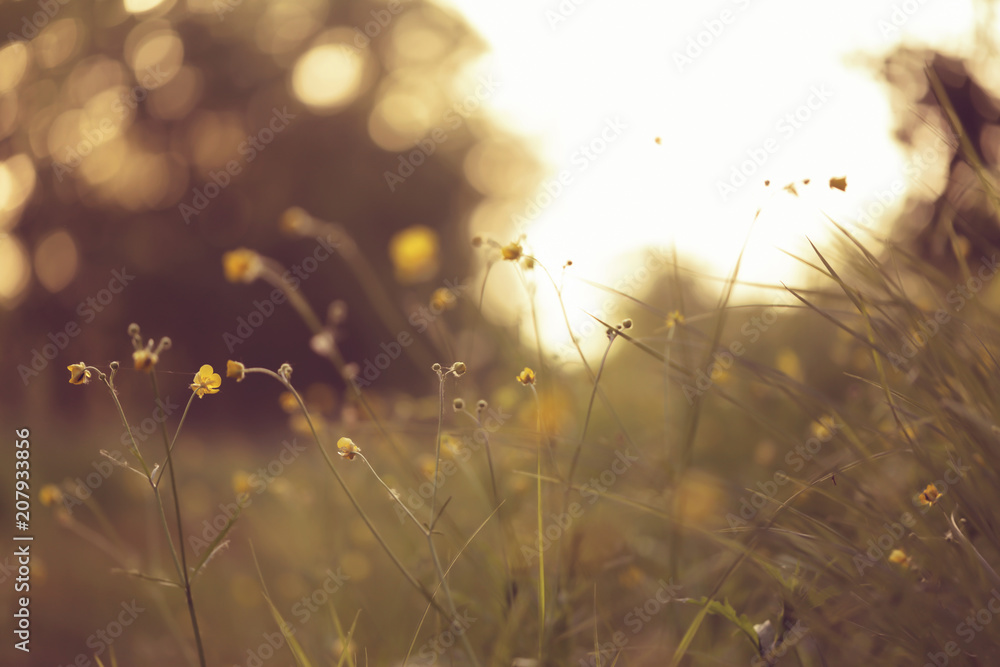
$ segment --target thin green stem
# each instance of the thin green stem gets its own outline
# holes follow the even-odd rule
[[[191,582],[186,560],[186,551],[184,541],[184,533],[175,473],[172,458],[172,444],[169,440],[164,420],[161,425],[166,453],[166,459],[165,468],[169,468],[171,485],[171,492],[173,496],[179,544],[180,564],[186,599],[199,659],[200,667],[206,667],[206,660],[194,603]],[[156,399],[161,398],[154,369],[150,373],[151,381]],[[162,514],[162,505],[159,494],[159,481],[154,484],[150,478]],[[184,412],[185,417],[195,395],[193,391]],[[169,530],[167,530],[168,542],[171,546],[171,552],[175,551],[173,545],[169,538]],[[178,557],[174,554],[175,562]]]
[[[450,621],[454,619],[433,599],[433,596],[410,574],[402,563],[386,542],[365,512],[339,472],[322,445],[322,441],[316,429],[313,421],[300,395],[287,378],[268,369],[260,368],[246,368],[244,373],[263,373],[276,379],[292,393],[301,408],[327,467],[330,469],[338,483],[347,495],[349,500],[372,534],[397,568],[414,588],[419,592],[444,616]]]
[[[457,618],[458,614],[457,609],[434,543],[433,532],[433,524],[436,520],[435,511],[438,486],[438,471],[440,460],[440,453],[443,431],[445,388],[445,378],[449,371],[439,370],[439,415],[435,451],[435,471],[430,510],[431,524],[427,536],[429,548],[437,574],[453,617]],[[462,633],[461,637],[463,646],[474,666],[478,667],[479,664],[466,633]]]

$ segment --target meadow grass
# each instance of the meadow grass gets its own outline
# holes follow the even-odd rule
[[[186,539],[207,509],[185,499],[193,477],[212,488],[248,493],[247,477],[233,476],[254,453],[218,453],[212,466],[185,465],[184,421],[196,398],[241,389],[203,366],[190,385],[191,396],[177,425],[162,427],[163,453],[156,458],[132,438],[128,466],[146,481],[172,568],[161,563],[162,543],[147,537],[147,555],[123,557],[127,540],[96,495],[87,500],[92,519],[61,513],[62,524],[116,560],[157,605],[165,628],[189,664],[251,664],[261,627],[281,633],[273,663],[320,664],[588,665],[779,664],[990,665],[1000,660],[1000,538],[992,510],[1000,503],[999,452],[997,261],[992,248],[971,249],[950,229],[959,275],[948,275],[894,241],[834,220],[835,240],[797,259],[817,276],[809,287],[769,286],[774,302],[732,302],[742,284],[738,262],[710,304],[675,259],[662,288],[640,298],[605,287],[629,316],[617,322],[596,318],[608,340],[599,358],[588,358],[571,327],[559,281],[518,242],[478,242],[489,266],[477,295],[454,302],[473,314],[468,358],[441,358],[426,370],[437,379],[437,394],[405,401],[363,388],[336,344],[337,321],[322,322],[302,296],[284,284],[277,263],[245,249],[226,255],[226,275],[236,281],[266,280],[283,291],[312,332],[311,348],[330,363],[344,401],[338,414],[295,386],[289,364],[271,371],[229,360],[226,373],[234,382],[273,380],[292,432],[312,440],[307,459],[324,464],[289,471],[227,517],[197,554]],[[501,263],[511,266],[531,305],[525,311],[539,340],[535,298],[542,289],[556,292],[577,360],[558,362],[542,348],[506,340],[489,365],[474,353],[511,332],[481,322],[486,283]],[[345,231],[337,227],[340,248],[390,329],[404,319]],[[170,344],[144,345],[137,326],[129,329],[136,369],[149,375],[152,399],[160,396],[158,368]],[[126,430],[132,431],[115,386],[117,362],[108,371],[84,364],[71,365],[72,382],[104,381]],[[285,227],[305,236],[326,225],[297,210]],[[978,161],[970,160],[994,206],[996,180]],[[446,350],[433,340],[407,350],[423,361]],[[50,501],[77,493],[69,482],[47,490]],[[339,562],[346,572],[330,585],[323,574]],[[187,628],[176,622],[176,608],[186,608]],[[255,595],[234,593],[251,581]],[[296,600],[324,600],[304,608]]]

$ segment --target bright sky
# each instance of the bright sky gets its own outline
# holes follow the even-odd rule
[[[571,183],[539,216],[527,233],[530,250],[552,269],[572,258],[577,275],[610,285],[631,269],[609,262],[609,257],[648,245],[667,247],[676,242],[679,250],[697,259],[703,271],[722,276],[731,269],[757,209],[768,202],[753,232],[759,248],[744,259],[744,279],[795,282],[795,264],[768,248],[776,242],[801,251],[805,234],[822,241],[819,209],[848,220],[894,180],[901,177],[906,157],[891,138],[893,119],[883,90],[856,56],[861,52],[884,54],[901,42],[930,44],[958,54],[970,47],[974,17],[972,0],[847,0],[805,4],[791,0],[721,0],[705,3],[653,2],[646,0],[438,0],[461,11],[495,49],[479,66],[499,78],[499,92],[488,102],[499,121],[530,140],[549,165],[551,176],[568,171]],[[781,185],[811,177],[813,187],[797,200],[780,192]],[[602,154],[589,159],[579,149],[591,143],[600,150],[602,131],[609,140]],[[746,163],[745,170],[756,172],[743,184],[732,172],[754,156],[761,165]],[[829,177],[847,175],[847,193],[828,189]],[[719,184],[734,186],[724,195]]]

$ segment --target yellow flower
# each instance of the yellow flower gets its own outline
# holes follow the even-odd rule
[[[889,554],[888,561],[899,565],[906,569],[910,568],[912,561],[911,559],[903,550],[895,549]]]
[[[215,373],[213,367],[209,365],[203,365],[196,374],[193,383],[189,386],[197,395],[200,398],[207,394],[211,394],[218,393],[221,382],[221,377]]]
[[[71,372],[71,376],[69,382],[75,385],[86,384],[90,382],[91,374],[84,362],[80,362],[77,364],[72,364],[66,367]]]
[[[245,366],[240,362],[229,360],[227,362],[227,369],[226,376],[229,378],[234,378],[238,382],[242,381],[245,377]]]
[[[515,378],[524,385],[534,385],[536,380],[534,371],[528,367],[525,367],[522,372]]]
[[[683,323],[685,318],[679,311],[675,310],[668,314],[666,321],[666,326],[668,330],[679,324]]]
[[[928,505],[933,505],[940,497],[942,495],[934,484],[928,484],[924,491],[919,494],[918,499],[921,504]]]
[[[523,246],[517,242],[513,242],[501,248],[501,255],[504,260],[513,261],[520,259],[523,253]]]
[[[261,272],[263,265],[260,255],[254,251],[244,248],[240,248],[223,254],[223,266],[226,279],[233,283],[242,282],[250,283],[254,281]]]
[[[136,370],[145,371],[151,370],[158,362],[158,355],[148,347],[142,349],[136,350],[133,354],[134,365]]]
[[[305,210],[300,207],[295,206],[288,209],[281,216],[279,227],[288,234],[299,234],[305,232],[307,226],[311,219],[311,217]]]
[[[337,446],[339,455],[348,460],[353,460],[357,454],[361,451],[350,438],[342,437],[338,440]]]
[[[398,232],[389,241],[389,254],[395,270],[396,279],[403,284],[412,284],[431,279],[438,271],[440,262],[439,255],[439,238],[437,232],[431,228],[423,225],[413,225]]]
[[[432,293],[430,300],[430,306],[432,310],[441,311],[451,310],[455,305],[457,300],[452,291],[447,288],[439,288]]]
[[[232,474],[231,478],[233,491],[235,492],[237,496],[250,493],[252,489],[252,475],[242,470],[238,470]]]
[[[43,506],[49,506],[63,501],[63,494],[60,488],[53,484],[46,484],[39,490],[39,500]]]

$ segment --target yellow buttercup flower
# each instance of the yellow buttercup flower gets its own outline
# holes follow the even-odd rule
[[[196,374],[193,383],[189,386],[196,394],[201,399],[204,395],[218,393],[221,382],[221,378],[210,365],[203,365]]]
[[[226,279],[233,283],[242,282],[250,283],[254,281],[259,275],[264,266],[259,254],[247,248],[240,248],[223,254],[223,268]]]
[[[525,367],[522,371],[516,378],[521,384],[526,385],[534,385],[536,379],[534,371],[528,367]]]
[[[72,364],[66,367],[71,372],[71,376],[69,382],[75,385],[86,384],[90,382],[91,374],[84,362],[80,362],[77,364]]]
[[[133,354],[134,365],[136,370],[145,371],[152,369],[158,362],[158,355],[151,349],[147,347],[142,349],[136,350]]]
[[[226,376],[229,378],[233,378],[238,382],[242,381],[245,377],[245,366],[240,362],[229,360],[227,362],[227,369]]]
[[[350,438],[342,437],[337,441],[338,454],[342,457],[348,460],[353,460],[357,454],[361,451]]]
[[[43,506],[48,506],[62,502],[64,496],[61,489],[57,486],[53,484],[46,484],[39,490],[39,500]]]
[[[513,242],[501,248],[501,255],[504,260],[513,261],[520,259],[523,253],[523,246],[517,242]]]
[[[888,561],[899,565],[905,569],[909,569],[912,564],[912,560],[903,550],[895,549],[889,554]]]
[[[440,244],[437,232],[431,228],[423,225],[413,225],[396,233],[389,241],[389,253],[395,272],[396,279],[403,284],[414,284],[430,279],[437,273],[440,263]]]
[[[439,288],[432,293],[430,300],[430,307],[434,310],[441,311],[450,310],[455,306],[457,299],[451,290],[447,288]]]
[[[928,484],[924,491],[919,494],[918,500],[921,504],[928,505],[934,505],[940,497],[942,495],[934,484]]]
[[[679,311],[675,310],[668,314],[666,321],[666,325],[667,329],[671,329],[678,324],[682,324],[685,319],[683,315]]]

